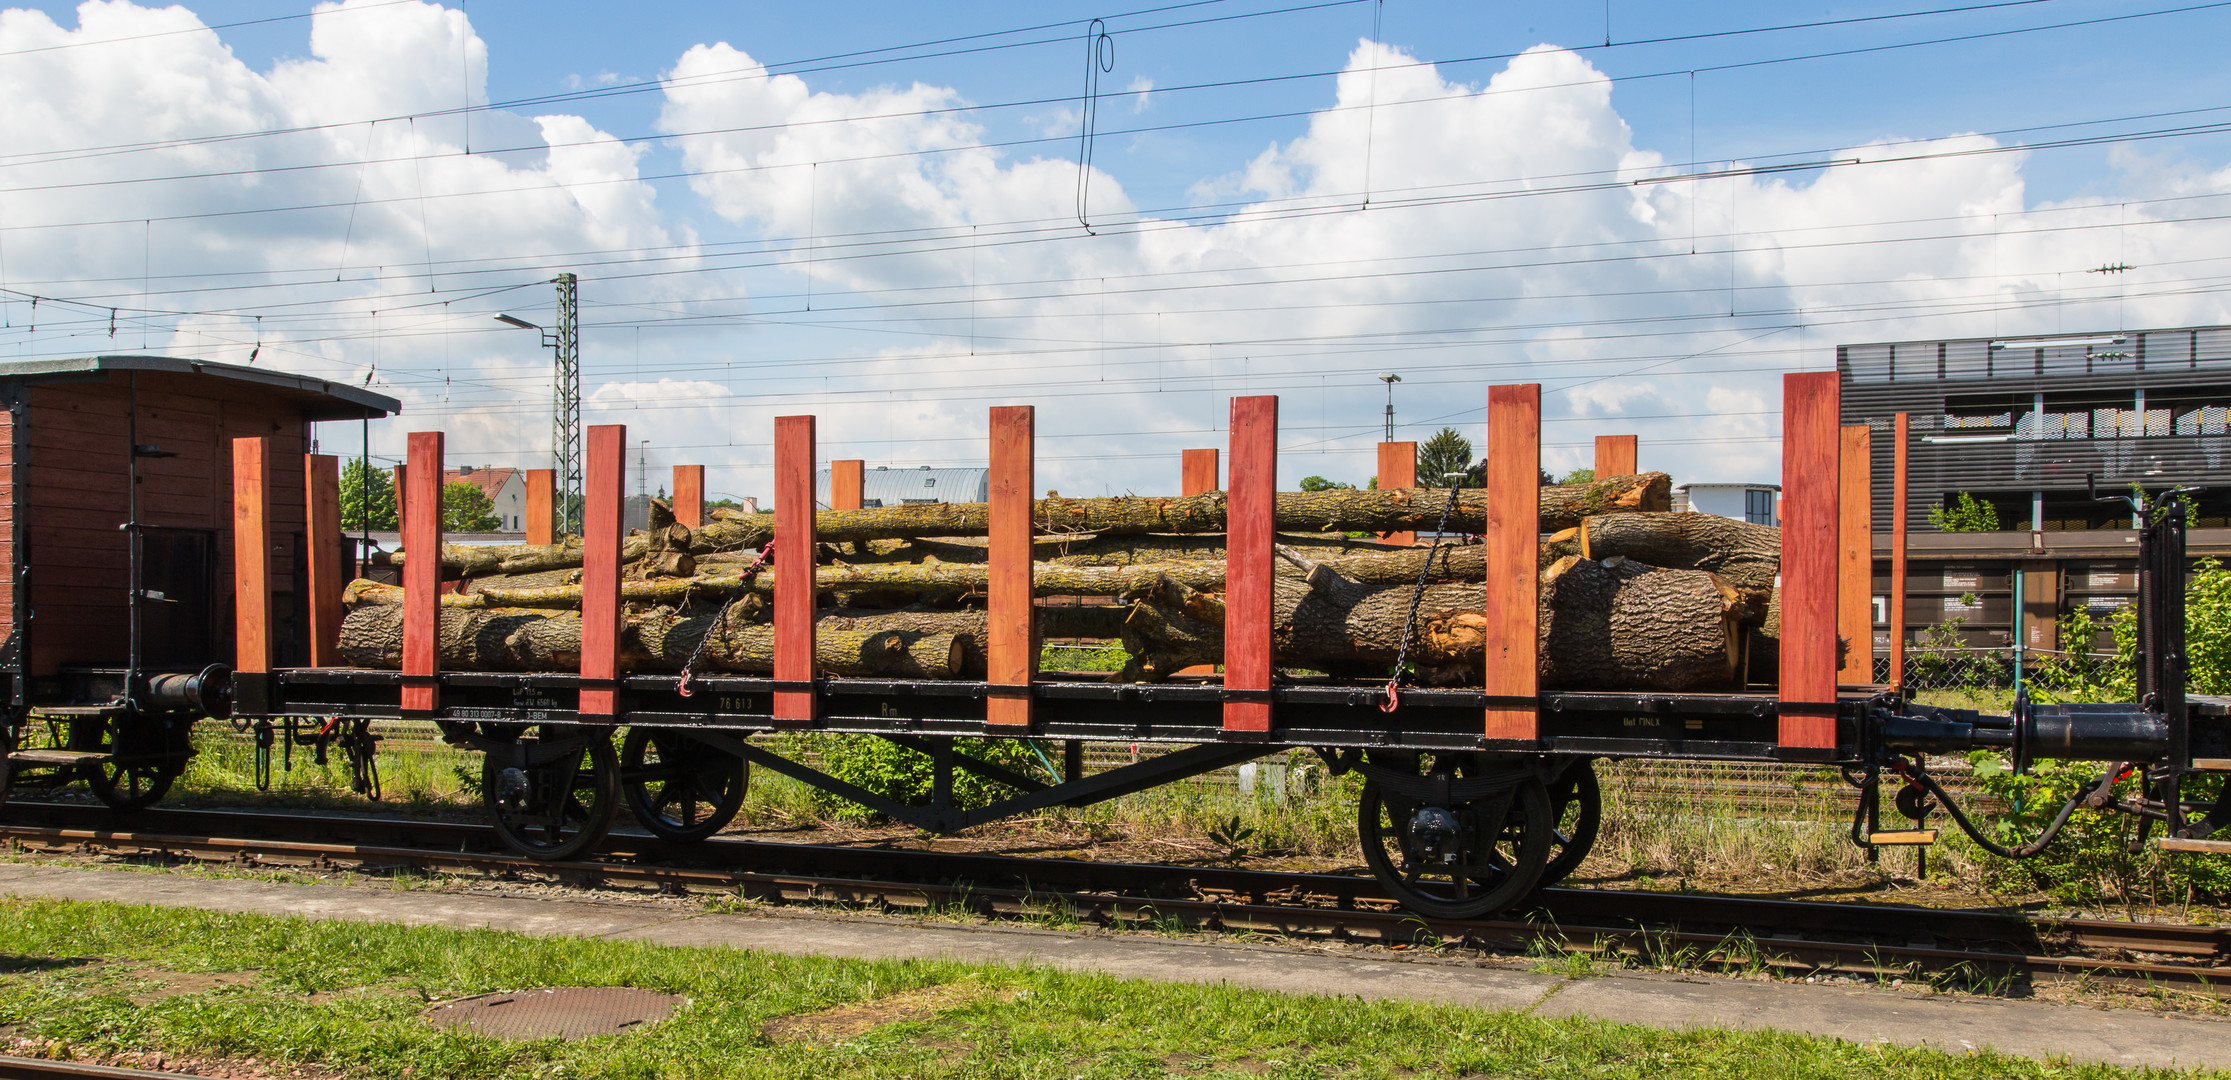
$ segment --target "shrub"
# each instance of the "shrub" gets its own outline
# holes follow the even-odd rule
[[[805,757],[810,751],[818,751],[821,769],[835,777],[908,806],[929,805],[935,782],[933,758],[872,735],[821,734],[790,736],[781,752],[793,757]],[[1026,739],[955,739],[955,751],[1027,775],[1044,775],[1048,769]],[[979,808],[1011,793],[1011,789],[955,768],[952,789],[953,804],[963,808]],[[833,817],[857,820],[876,819],[875,813],[841,798],[815,789],[813,796],[816,807]]]
[[[1978,500],[1971,493],[1959,492],[1952,507],[1940,507],[1929,512],[1930,527],[1942,532],[1982,532],[1999,531],[2001,527],[1996,506],[1987,500]]]

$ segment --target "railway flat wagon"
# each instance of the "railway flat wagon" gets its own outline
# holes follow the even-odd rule
[[[1815,763],[1842,769],[1858,798],[1852,836],[1861,845],[1925,842],[1928,829],[1882,829],[1877,811],[1886,782],[1923,815],[1933,799],[1981,844],[2015,855],[2035,853],[2059,827],[2016,849],[1977,829],[1929,775],[1927,756],[1988,746],[2020,767],[2041,756],[2110,762],[2073,800],[2125,810],[2191,848],[2231,819],[2231,803],[2187,797],[2185,777],[2231,762],[2224,703],[2185,695],[2181,597],[2185,503],[2173,492],[2144,500],[2141,701],[2092,707],[2016,704],[2004,717],[1922,706],[1864,674],[1868,619],[1867,433],[1840,427],[1834,372],[1785,378],[1783,523],[1762,551],[1776,617],[1769,649],[1752,622],[1728,621],[1725,678],[1657,688],[1573,676],[1575,660],[1608,655],[1607,639],[1654,622],[1654,611],[1559,608],[1576,556],[1556,560],[1552,517],[1587,524],[1628,483],[1563,492],[1540,484],[1539,387],[1491,387],[1485,464],[1455,486],[1341,494],[1277,492],[1277,398],[1233,398],[1225,485],[1189,456],[1185,496],[1094,500],[1036,499],[1034,411],[996,407],[989,416],[987,503],[817,510],[815,417],[774,421],[774,514],[709,522],[692,498],[637,537],[622,535],[625,428],[590,427],[581,534],[511,552],[444,547],[441,532],[442,434],[411,433],[402,479],[401,587],[350,583],[348,620],[339,619],[338,522],[327,512],[332,472],[301,453],[299,427],[312,419],[393,411],[387,400],[265,382],[274,395],[299,394],[295,429],[239,432],[208,463],[230,467],[232,663],[168,698],[127,650],[110,698],[43,706],[17,691],[16,753],[55,752],[29,746],[56,708],[162,718],[170,755],[187,720],[225,712],[262,725],[307,716],[330,726],[422,719],[483,756],[482,796],[498,832],[525,854],[563,860],[597,845],[621,808],[670,841],[707,837],[736,812],[752,769],[770,769],[929,831],[948,832],[1053,806],[1085,806],[1278,752],[1312,751],[1334,772],[1362,775],[1357,821],[1366,864],[1413,911],[1453,919],[1500,911],[1578,866],[1598,825],[1593,759],[1636,756]],[[1425,535],[1385,557],[1418,565],[1390,597],[1401,647],[1388,657],[1300,662],[1324,608],[1356,593],[1347,562],[1302,554],[1297,530]],[[1114,677],[1040,671],[1041,643],[1061,614],[1037,601],[1081,582],[1129,603],[1126,636],[1146,617],[1195,644]],[[833,731],[878,737],[927,759],[936,779],[927,806],[896,802],[787,755],[766,734]],[[953,595],[943,638],[847,615],[837,604],[931,572],[926,567],[835,565],[836,544],[856,556],[901,537],[933,544]],[[1051,568],[1047,548],[1097,538],[1157,551],[1209,537],[1216,564],[1190,583],[1113,568]],[[962,737],[1056,743],[1045,773],[1019,771],[961,751]],[[1157,744],[1165,751],[1089,776],[1081,767],[1085,741]],[[1607,591],[1652,570],[1598,553],[1594,581]],[[986,806],[965,807],[952,793],[965,773],[1010,793]],[[1444,650],[1430,686],[1402,685],[1416,658],[1429,636]],[[896,667],[860,661],[869,640],[903,644]],[[275,540],[300,521],[307,570]],[[1444,619],[1425,626],[1419,603],[1431,584],[1443,601]],[[299,611],[295,660],[273,630]],[[2114,782],[2141,774],[2137,795],[2112,796]],[[677,475],[677,491],[702,491],[701,477]]]
[[[158,800],[184,766],[192,721],[226,712],[236,650],[266,642],[276,658],[291,665],[310,662],[312,595],[340,587],[338,528],[326,531],[328,548],[310,552],[306,475],[336,471],[336,459],[308,453],[315,422],[378,419],[397,410],[395,400],[357,388],[261,369],[152,356],[118,355],[0,365],[0,643],[0,672],[18,731],[6,764],[12,787],[52,786],[83,778],[99,799],[123,809]],[[235,611],[235,542],[259,544],[274,575],[268,602],[259,609]],[[251,481],[269,505],[259,531],[238,529],[234,492],[244,467],[260,470]],[[333,579],[313,582],[307,577],[322,558]],[[236,460],[236,446],[257,456]]]

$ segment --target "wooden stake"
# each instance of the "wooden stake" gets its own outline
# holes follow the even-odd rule
[[[442,480],[444,437],[442,432],[416,432],[408,434],[406,462],[401,470],[404,493],[397,506],[402,517],[404,552],[416,556],[406,561],[403,576],[406,591],[403,640],[401,710],[406,713],[428,713],[438,707],[440,552],[442,537]]]
[[[1610,435],[1595,437],[1593,471],[1597,478],[1634,475],[1638,472],[1637,435]]]
[[[1538,738],[1538,579],[1540,436],[1540,389],[1538,383],[1490,387],[1488,406],[1487,496],[1489,501],[1485,535],[1485,613],[1488,623],[1485,650],[1484,688],[1489,700],[1483,729],[1486,739],[1532,742]]]
[[[831,481],[829,495],[829,508],[837,510],[859,509],[863,508],[864,492],[864,461],[856,459],[844,459],[831,461]]]
[[[789,721],[812,721],[816,714],[814,633],[816,599],[812,569],[816,562],[816,508],[815,501],[816,419],[811,415],[777,417],[775,439],[775,583],[773,621],[775,631],[773,717]]]
[[[232,443],[232,479],[235,604],[235,670],[244,673],[266,673],[272,665],[271,614],[271,554],[268,437],[235,438]]]
[[[986,720],[991,725],[1028,727],[1032,720],[1031,686],[1037,667],[1035,612],[1032,597],[1032,523],[1034,479],[1034,411],[1033,407],[994,407],[990,412],[989,565],[986,647],[988,695]]]
[[[306,511],[306,570],[308,642],[308,662],[310,667],[332,667],[340,664],[339,631],[344,612],[341,598],[348,582],[342,572],[342,547],[346,540],[342,533],[339,499],[340,461],[335,455],[305,455]]]
[[[1416,444],[1413,440],[1377,443],[1376,473],[1377,485],[1381,490],[1416,487]],[[1415,531],[1381,533],[1381,540],[1395,544],[1413,544],[1416,538]]]
[[[620,590],[623,522],[623,494],[626,466],[627,434],[625,425],[591,425],[586,432],[586,465],[584,481],[582,597],[579,710],[583,717],[610,718],[616,713],[621,610]]]
[[[1785,374],[1783,490],[1781,504],[1782,539],[1779,743],[1785,748],[1831,749],[1835,746],[1836,650],[1838,603],[1837,497],[1840,474],[1840,391],[1836,371]]]
[[[554,499],[554,469],[535,469],[526,471],[524,521],[525,543],[534,546],[550,546],[555,542]]]
[[[1271,687],[1273,672],[1273,640],[1272,629],[1278,400],[1274,395],[1232,398],[1227,529],[1224,731],[1267,735],[1272,726]]]
[[[1909,435],[1909,413],[1899,412],[1893,417],[1893,498],[1889,525],[1891,550],[1889,615],[1890,629],[1889,680],[1893,686],[1903,687],[1906,643],[1907,541],[1907,447]]]
[[[1184,450],[1182,455],[1181,496],[1192,496],[1219,490],[1220,452],[1214,448]]]
[[[675,465],[672,471],[672,508],[677,522],[691,529],[701,528],[704,523],[704,465]]]
[[[1841,427],[1838,509],[1838,635],[1843,643],[1838,668],[1839,684],[1873,684],[1871,481],[1871,433],[1866,423]]]

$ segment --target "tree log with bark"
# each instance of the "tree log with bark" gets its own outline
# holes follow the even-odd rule
[[[1718,576],[1723,583],[1755,598],[1762,616],[1767,594],[1773,590],[1780,567],[1781,529],[1710,514],[1693,512],[1604,515],[1587,518],[1580,527],[1578,555],[1599,561],[1619,556],[1662,568],[1705,570]]]
[[[1740,595],[1706,572],[1658,569],[1618,558],[1607,564],[1568,555],[1543,574],[1540,604],[1540,676],[1545,689],[1637,689],[1678,690],[1729,687],[1737,671],[1746,607]],[[1415,585],[1372,586],[1337,577],[1319,585],[1283,576],[1274,581],[1274,657],[1279,664],[1349,674],[1387,671],[1398,653]],[[1142,595],[1126,621],[1126,645],[1138,660],[1131,675],[1150,678],[1222,659],[1222,606],[1203,605],[1183,583],[1164,581]],[[1487,628],[1480,585],[1428,584],[1420,598],[1411,654],[1421,682],[1436,685],[1476,683],[1481,674]]]
[[[1219,533],[1226,531],[1226,499],[1222,491],[1193,496],[1040,500],[1033,505],[1034,530],[1041,534],[1092,534],[1096,536]],[[1273,527],[1282,532],[1330,534],[1412,531],[1435,528],[1450,500],[1451,490],[1410,488],[1277,493]],[[816,535],[823,542],[846,543],[926,537],[970,537],[988,534],[988,504],[923,503],[866,509],[820,511],[817,516]],[[1670,477],[1662,472],[1540,487],[1538,514],[1545,532],[1574,527],[1591,515],[1667,510],[1670,498]],[[447,574],[522,573],[578,567],[582,556],[578,541],[549,546],[470,547],[446,544],[441,554]],[[722,517],[687,534],[687,551],[696,556],[758,548],[772,538],[772,517],[757,515],[748,518]],[[1488,508],[1484,489],[1460,489],[1448,516],[1449,529],[1461,532],[1483,532]],[[622,560],[634,562],[657,548],[652,537],[634,536],[623,541]],[[404,565],[408,553],[397,552],[373,564]]]
[[[577,612],[449,607],[440,611],[439,664],[446,671],[555,671],[579,670],[581,621]],[[685,614],[663,607],[626,615],[621,640],[621,669],[630,673],[679,671],[708,632],[712,632],[697,671],[765,674],[773,671],[774,632],[770,626],[725,619],[716,627],[714,613]],[[958,678],[982,667],[967,634],[927,628],[841,627],[824,618],[815,635],[816,662],[823,673],[842,676],[932,679]],[[394,670],[400,667],[403,616],[400,606],[363,605],[350,612],[341,625],[342,656],[354,666]]]

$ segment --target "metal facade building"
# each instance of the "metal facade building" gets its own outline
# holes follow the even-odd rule
[[[2135,540],[2127,506],[2095,501],[2086,489],[2089,476],[2102,494],[2125,493],[2133,482],[2155,491],[2178,484],[2208,487],[2197,499],[2190,549],[2195,557],[2231,555],[2231,551],[2231,326],[2010,338],[1977,338],[1839,346],[1843,422],[1872,429],[1872,516],[1876,562],[1876,649],[1887,650],[1888,534],[1892,509],[1893,416],[1909,414],[1907,527],[1913,535],[1905,633],[1910,639],[1931,628],[1976,647],[2048,650],[2075,645],[2058,641],[2056,619],[2080,609],[2104,619],[2135,595]],[[2001,524],[1997,532],[1937,533],[1928,516],[1963,492],[1994,504]],[[2108,647],[2104,632],[2092,647]]]
[[[2127,515],[2092,500],[2085,490],[2090,475],[2103,491],[2139,483],[2153,489],[2182,484],[2221,487],[2231,464],[2231,327],[2219,326],[2026,338],[1981,338],[1840,346],[1843,422],[1873,427],[1874,528],[1887,529],[1890,514],[1891,416],[1900,411],[1910,414],[1908,523],[1915,530],[1929,530],[1929,513],[1962,491],[1992,501],[2008,531],[2054,531],[2127,526]],[[2231,501],[2216,492],[2202,497],[2196,526],[2230,526]]]
[[[988,501],[988,468],[955,468],[939,469],[926,466],[907,468],[878,466],[862,470],[862,506],[870,508],[917,503],[979,503]],[[830,471],[824,467],[816,475],[816,500],[823,508],[829,505]]]

